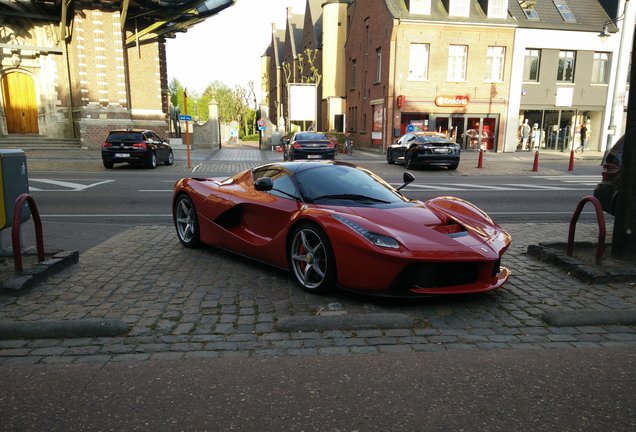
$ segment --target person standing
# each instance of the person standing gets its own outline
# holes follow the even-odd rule
[[[588,132],[585,124],[581,126],[580,131],[580,145],[581,153],[583,153],[587,140],[587,136]]]

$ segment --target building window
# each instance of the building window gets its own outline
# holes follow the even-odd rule
[[[381,76],[382,56],[382,48],[377,48],[376,51],[376,64],[375,83],[379,83],[381,80]]]
[[[467,53],[468,47],[464,45],[449,45],[448,72],[448,81],[466,81],[466,75]]]
[[[566,1],[567,0],[553,0],[553,1],[555,5],[562,17],[565,22],[571,22],[573,23],[578,22],[577,21],[570,9]]]
[[[538,14],[534,8],[534,3],[536,3],[532,0],[528,1],[529,0],[518,0],[519,4],[527,18],[530,20],[539,20],[540,18]]]
[[[459,17],[469,17],[470,0],[450,0],[449,9],[449,15]]]
[[[408,80],[424,80],[428,79],[429,45],[420,43],[410,43],[409,72]]]
[[[487,12],[488,18],[499,19],[503,19],[507,18],[508,10],[508,0],[488,0],[488,10]]]
[[[504,74],[505,52],[505,47],[491,46],[487,49],[486,70],[486,75],[485,80],[491,82],[502,82]]]
[[[412,14],[430,15],[431,11],[431,0],[407,0],[407,3],[409,11]]]
[[[559,51],[559,61],[558,66],[557,81],[564,82],[573,82],[574,77],[575,65],[575,51]]]
[[[590,82],[600,84],[606,84],[608,81],[609,55],[609,53],[603,52],[595,52],[593,57],[592,78]]]
[[[353,58],[352,63],[352,72],[351,76],[350,87],[351,89],[355,89],[357,84],[357,60]]]
[[[541,51],[537,49],[526,49],[525,52],[524,68],[523,73],[523,81],[530,82],[535,82],[539,81],[539,69],[540,65]]]

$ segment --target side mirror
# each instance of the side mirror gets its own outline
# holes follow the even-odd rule
[[[408,172],[404,172],[403,177],[403,184],[397,188],[398,192],[400,190],[415,180],[415,178],[412,173]]]
[[[254,186],[256,190],[261,191],[269,191],[273,189],[273,180],[269,177],[262,177],[255,181]]]

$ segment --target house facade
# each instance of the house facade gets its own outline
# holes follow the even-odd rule
[[[620,52],[630,52],[621,42],[627,39],[617,32],[625,27],[634,34],[629,1],[613,0],[617,7],[610,16],[599,0],[354,0],[321,4],[322,20],[316,19],[314,7],[311,20],[305,19],[304,25],[321,25],[322,39],[313,39],[322,50],[322,87],[319,130],[347,130],[357,145],[382,151],[408,130],[433,130],[445,133],[466,150],[514,151],[544,148],[565,150],[580,145],[580,129],[584,124],[588,131],[587,149],[604,150],[609,143],[613,122],[620,124],[621,115],[609,115],[614,104],[622,114],[623,106],[615,103],[617,94],[624,94],[628,64],[619,62]],[[345,65],[344,97],[340,97],[341,87],[328,84],[343,77],[342,69],[330,68],[328,57],[339,59],[334,64]],[[345,5],[347,18],[327,19],[327,6],[338,3],[340,13]],[[612,36],[607,39],[598,36],[605,27]],[[345,41],[328,45],[330,40]],[[625,72],[621,82],[620,69]]]
[[[34,1],[0,3],[0,144],[21,139],[26,142],[53,140],[69,140],[89,149],[98,149],[110,129],[121,128],[149,128],[164,136],[168,134],[168,90],[165,47],[165,40],[233,4],[235,0],[221,0],[214,2],[172,2],[169,7],[153,1],[144,2],[94,1],[75,0],[67,2]]]

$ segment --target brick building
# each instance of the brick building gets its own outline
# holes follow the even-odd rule
[[[110,128],[149,128],[164,136],[168,133],[168,90],[165,45],[165,39],[187,29],[233,4],[235,0],[182,1],[178,0],[138,2],[134,0],[124,2],[107,0],[58,2],[44,1],[0,2],[0,143],[35,142],[71,141],[88,148],[97,150]]]

